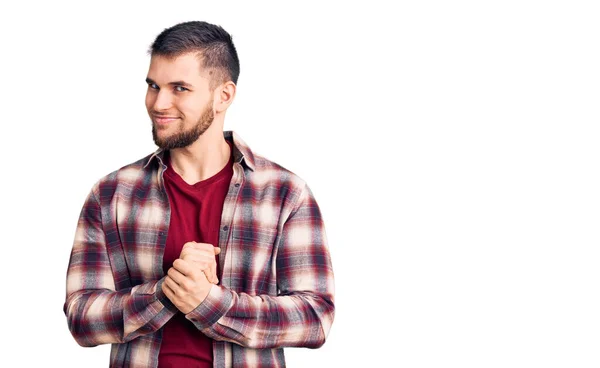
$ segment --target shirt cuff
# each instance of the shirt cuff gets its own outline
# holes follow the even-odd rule
[[[162,285],[165,280],[166,276],[162,278],[161,278],[156,285],[156,288],[155,295],[158,301],[166,308],[171,311],[176,312],[178,311],[177,307],[173,304],[169,298],[165,295],[162,289]]]
[[[212,285],[211,289],[207,297],[192,311],[185,315],[187,319],[191,321],[200,329],[204,329],[213,325],[222,317],[227,313],[232,306],[233,296],[233,292],[230,290],[220,285]]]

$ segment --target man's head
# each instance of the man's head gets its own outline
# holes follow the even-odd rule
[[[230,35],[220,27],[205,22],[193,21],[178,24],[161,32],[151,46],[149,50],[151,58],[147,81],[146,108],[152,120],[153,137],[156,145],[164,149],[183,148],[195,142],[205,131],[209,129],[216,117],[222,124],[224,113],[233,100],[239,73],[239,60]]]

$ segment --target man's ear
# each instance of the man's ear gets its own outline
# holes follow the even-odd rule
[[[232,81],[228,81],[215,89],[214,104],[214,108],[216,113],[224,112],[230,106],[234,99],[236,91],[236,85]]]

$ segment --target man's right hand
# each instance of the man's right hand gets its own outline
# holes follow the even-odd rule
[[[185,243],[181,252],[179,258],[188,262],[193,262],[198,268],[204,272],[208,281],[214,284],[218,284],[219,281],[216,272],[217,272],[217,268],[215,256],[220,253],[220,248],[214,247],[213,244],[192,242]]]

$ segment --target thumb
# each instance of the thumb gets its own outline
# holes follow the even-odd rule
[[[216,255],[220,254],[221,250],[219,247],[214,247],[214,254]]]

